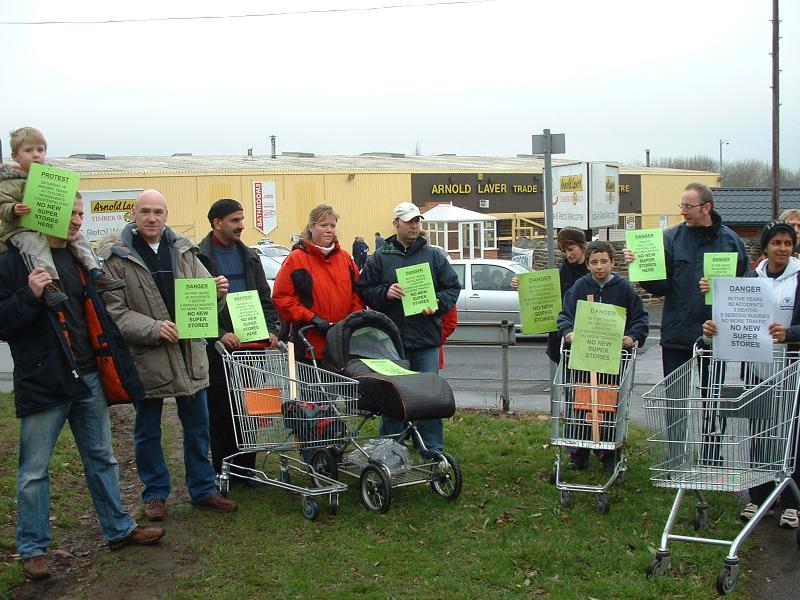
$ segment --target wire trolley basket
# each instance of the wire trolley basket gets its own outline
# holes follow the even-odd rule
[[[597,510],[602,514],[608,513],[610,502],[606,493],[613,483],[622,484],[627,467],[627,461],[622,450],[627,436],[630,402],[633,385],[637,347],[621,351],[618,373],[613,374],[597,373],[569,368],[571,348],[562,344],[561,355],[551,392],[551,445],[556,448],[556,457],[551,476],[551,481],[561,493],[561,505],[568,508],[572,503],[572,492],[585,492],[597,495]],[[588,465],[590,451],[594,451],[602,461],[608,477],[603,484],[571,483],[562,480],[562,455],[566,452],[572,455],[571,466],[583,469]]]
[[[706,543],[729,546],[729,551],[717,581],[718,592],[725,594],[733,590],[739,569],[738,549],[785,488],[790,485],[800,502],[800,492],[791,477],[795,464],[800,357],[797,352],[775,347],[772,363],[740,363],[715,359],[711,350],[696,347],[693,358],[642,395],[651,452],[651,482],[658,487],[677,489],[677,493],[656,556],[646,572],[649,577],[667,574],[670,566],[668,540]],[[697,532],[707,522],[708,506],[703,495],[704,491],[738,492],[775,481],[776,488],[734,540],[720,540],[671,534],[686,490],[696,491],[698,502],[693,526]],[[740,374],[742,380],[733,384],[727,381]]]
[[[220,490],[227,493],[231,476],[279,487],[300,495],[304,516],[313,520],[318,515],[319,505],[312,497],[328,495],[331,513],[335,513],[338,506],[338,494],[346,490],[347,486],[313,469],[306,461],[289,456],[287,452],[299,450],[305,458],[315,448],[342,447],[357,436],[360,415],[357,409],[358,381],[309,365],[292,361],[285,352],[259,349],[229,352],[219,341],[216,346],[222,357],[225,371],[236,441],[239,452],[224,459],[219,480]],[[261,452],[264,456],[262,469],[238,466],[233,460],[239,455]],[[266,462],[273,452],[279,455],[279,471],[277,479],[267,475]],[[293,474],[302,476],[303,482],[292,482]]]

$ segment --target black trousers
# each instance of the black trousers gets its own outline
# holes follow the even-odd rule
[[[222,358],[213,346],[209,346],[208,352],[210,385],[207,392],[208,396],[209,428],[212,463],[216,473],[220,474],[222,470],[222,463],[224,458],[238,452],[238,447],[236,443],[235,427],[231,411]],[[251,453],[235,458],[233,463],[242,467],[253,468],[255,464],[255,454]]]

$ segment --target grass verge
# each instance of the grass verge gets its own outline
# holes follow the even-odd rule
[[[239,511],[227,516],[177,506],[171,510],[167,542],[194,562],[189,576],[177,569],[163,574],[163,583],[151,573],[142,576],[160,596],[173,599],[312,598],[474,598],[645,599],[714,597],[714,583],[725,553],[723,548],[694,544],[672,545],[672,576],[649,581],[643,575],[657,545],[674,496],[672,491],[654,488],[648,480],[648,453],[642,429],[632,428],[628,448],[630,471],[625,485],[612,489],[610,514],[598,515],[592,495],[575,494],[573,508],[560,508],[557,491],[548,482],[554,454],[548,446],[549,420],[531,414],[512,418],[460,412],[447,423],[447,448],[462,464],[465,488],[457,502],[445,502],[424,485],[395,490],[392,507],[384,516],[367,512],[359,505],[357,480],[346,480],[352,487],[340,499],[339,515],[331,516],[324,510],[316,523],[302,518],[299,498],[275,487],[234,488],[230,495],[241,503]],[[2,488],[4,563],[0,568],[0,590],[10,590],[22,580],[19,564],[9,560],[9,544],[13,547],[15,444],[13,411],[4,410],[11,400],[3,397],[0,425]],[[57,523],[65,527],[87,510],[88,494],[81,490],[80,465],[70,433],[64,432],[51,469],[54,490],[75,490],[74,495],[61,492],[52,499]],[[737,501],[729,494],[710,494],[709,522],[703,536],[732,539],[739,529]],[[90,577],[95,581],[111,579],[121,570],[137,570],[137,552],[103,555]],[[678,528],[690,536],[694,509],[691,501],[681,514]],[[743,599],[746,559],[733,597]],[[580,478],[601,478],[597,465]],[[184,526],[189,533],[181,536],[175,528]]]

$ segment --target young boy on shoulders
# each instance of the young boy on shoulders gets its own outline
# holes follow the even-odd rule
[[[58,282],[59,278],[47,240],[44,234],[22,227],[19,222],[20,217],[31,212],[31,208],[23,203],[26,181],[32,163],[45,164],[47,144],[43,134],[37,129],[30,127],[24,127],[11,132],[10,136],[11,156],[17,165],[0,165],[0,242],[12,245],[19,250],[26,264],[30,270],[41,267],[47,270],[53,281],[45,287],[43,297],[48,306],[53,306],[65,301],[67,297],[60,288]],[[75,241],[68,243],[68,247],[77,260],[90,273],[97,291],[104,292],[120,289],[125,286],[124,282],[110,277],[102,271],[100,264],[92,251],[87,238],[81,231]]]

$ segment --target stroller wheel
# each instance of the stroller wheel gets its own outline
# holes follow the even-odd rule
[[[361,473],[360,482],[360,490],[362,502],[367,510],[382,513],[387,512],[390,506],[392,501],[390,480],[381,468],[371,465],[367,465]]]
[[[453,456],[442,451],[441,456],[441,460],[434,462],[431,466],[430,484],[432,489],[443,498],[447,500],[454,500],[460,495],[463,482],[461,468],[459,464]]]
[[[322,475],[331,479],[338,480],[338,465],[334,454],[332,450],[328,448],[318,448],[313,453],[310,459],[309,463],[315,473]],[[314,479],[318,487],[324,487],[323,482]]]

